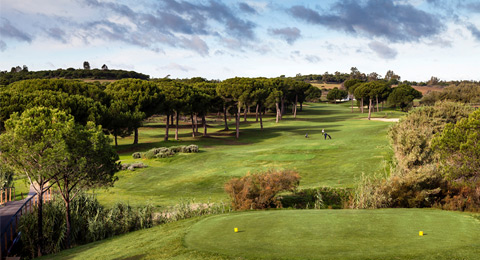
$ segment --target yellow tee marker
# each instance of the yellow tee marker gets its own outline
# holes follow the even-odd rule
[[[423,236],[424,235],[423,231],[419,231],[419,236]]]
[[[234,232],[237,233],[238,232],[238,228],[234,228]]]

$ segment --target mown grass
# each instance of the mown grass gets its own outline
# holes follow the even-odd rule
[[[184,220],[143,230],[68,250],[42,259],[218,259],[477,259],[480,254],[480,221],[465,213],[423,209],[384,209],[382,210],[281,210],[242,212]],[[238,227],[240,232],[234,234],[233,227]],[[423,238],[418,235],[418,231],[425,231]]]
[[[263,132],[251,116],[245,124],[242,121],[240,139],[236,140],[233,135],[234,121],[230,121],[231,131],[223,131],[223,120],[210,118],[209,129],[210,137],[191,137],[191,129],[186,125],[180,130],[180,141],[173,141],[173,130],[170,134],[170,141],[164,142],[164,122],[150,122],[140,129],[140,145],[131,146],[132,138],[120,139],[119,151],[123,162],[135,162],[130,155],[135,151],[146,151],[153,147],[195,144],[199,146],[201,152],[194,154],[178,154],[170,158],[146,160],[139,160],[150,166],[142,170],[118,172],[119,179],[111,189],[95,191],[103,204],[110,205],[119,200],[134,205],[144,205],[148,203],[158,207],[177,204],[180,200],[193,198],[200,202],[215,202],[228,200],[222,186],[231,178],[244,175],[248,172],[262,171],[271,168],[298,170],[302,178],[300,188],[309,188],[321,186],[340,187],[353,187],[355,178],[363,173],[369,175],[383,170],[383,161],[389,154],[389,147],[386,135],[388,127],[393,123],[364,120],[367,114],[351,113],[348,104],[335,104],[316,103],[304,105],[304,112],[299,112],[296,119],[287,114],[277,125],[272,116],[266,117]],[[325,140],[321,133],[323,128],[332,136],[332,140]],[[309,137],[305,138],[307,132]]]

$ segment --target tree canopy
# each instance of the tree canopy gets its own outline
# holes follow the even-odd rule
[[[414,99],[421,98],[422,96],[421,92],[418,91],[413,88],[409,85],[406,84],[402,84],[397,87],[393,88],[392,92],[388,97],[387,102],[392,105],[396,107],[400,107],[403,111],[407,111],[410,106],[411,106]]]

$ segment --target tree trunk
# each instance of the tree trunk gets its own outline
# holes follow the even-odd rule
[[[190,117],[191,117],[192,132],[192,137],[195,137],[195,126],[193,114],[191,113]]]
[[[361,101],[361,112],[363,115],[364,111],[364,99],[362,96]]]
[[[39,187],[39,189],[37,192],[38,205],[37,220],[37,256],[39,257],[43,255],[43,244],[44,246],[43,240],[44,242],[43,233],[43,200],[44,186],[43,179],[40,179],[42,183],[38,183]]]
[[[280,122],[279,121],[279,119],[281,112],[279,108],[279,105],[277,101],[276,106],[276,123]]]
[[[285,101],[283,96],[281,99],[281,115],[279,116],[283,116],[285,112]]]
[[[304,111],[303,110],[303,102],[300,102],[300,112]]]
[[[379,105],[378,96],[377,94],[376,99],[377,113],[379,112]]]
[[[293,106],[294,106],[294,118],[296,118],[297,110],[298,96],[299,95],[296,95],[295,100],[295,102]]]
[[[373,106],[372,105],[372,100],[373,99],[369,98],[369,102],[368,113],[368,120],[372,119],[371,118],[371,111]]]
[[[262,117],[262,113],[259,113],[260,123],[261,130],[263,130],[263,124]],[[260,109],[261,111],[261,106]]]
[[[118,147],[117,134],[115,134],[114,137],[115,143],[115,147]]]
[[[65,204],[66,208],[66,235],[65,233],[66,239],[66,248],[70,248],[71,246],[71,217],[70,206],[70,202],[66,202]]]
[[[175,126],[174,123],[175,122],[174,119],[174,115],[172,112],[171,116],[171,120],[170,121],[171,127]]]
[[[225,103],[223,108],[224,116],[224,126],[225,124],[224,130],[229,130],[227,120],[227,111]]]
[[[62,195],[65,204],[66,224],[66,235],[65,233],[66,239],[66,247],[69,248],[71,247],[71,219],[70,202],[70,198],[68,190],[68,180],[66,179],[64,179],[64,191]]]
[[[241,111],[241,107],[242,106],[238,105],[236,117],[236,137],[238,140],[239,136],[239,127],[240,117]]]
[[[256,122],[258,122],[259,112],[259,107],[260,107],[259,103],[257,103],[256,108]]]
[[[202,114],[202,118],[203,132],[203,136],[208,136],[207,133],[207,127],[205,114]]]
[[[164,141],[168,141],[169,129],[170,121],[169,123],[170,116],[168,113],[166,116],[166,125],[165,132]]]
[[[175,140],[179,140],[178,135],[178,131],[179,127],[178,123],[179,119],[179,115],[178,111],[175,111]]]
[[[198,133],[198,114],[195,114],[195,132]]]
[[[382,101],[382,105],[381,110],[383,113],[384,105],[384,101]]]
[[[247,107],[245,104],[244,109],[244,122],[247,122]]]
[[[134,133],[134,140],[133,144],[138,144],[139,135],[138,137],[139,134],[138,133],[138,128],[135,128]]]

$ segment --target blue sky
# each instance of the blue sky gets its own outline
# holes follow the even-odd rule
[[[0,70],[10,70],[12,66],[26,65],[32,70],[48,70],[60,68],[80,68],[84,61],[89,61],[92,68],[98,68],[105,64],[112,69],[134,70],[155,77],[189,78],[199,76],[211,79],[223,79],[236,76],[255,77],[259,76],[274,77],[281,75],[292,76],[296,74],[322,74],[326,72],[349,72],[352,66],[365,73],[376,72],[383,76],[391,69],[405,80],[427,81],[432,75],[444,80],[480,80],[480,1],[401,0],[393,1],[382,0],[274,1],[198,1],[164,0],[152,1],[144,0],[124,1],[90,0],[24,0],[18,1],[0,0]]]

